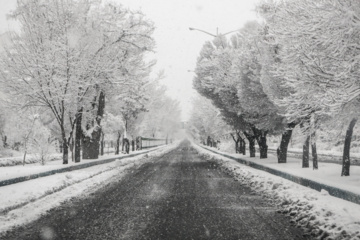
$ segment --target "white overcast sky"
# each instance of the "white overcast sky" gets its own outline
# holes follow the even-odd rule
[[[203,44],[205,41],[212,40],[211,36],[198,31],[190,31],[189,27],[197,28],[216,35],[217,28],[219,33],[226,33],[241,28],[245,22],[256,19],[256,14],[254,10],[255,4],[259,0],[150,0],[111,0],[118,2],[131,9],[140,10],[150,19],[155,23],[156,29],[154,37],[157,44],[155,57],[157,60],[157,65],[154,70],[154,72],[164,69],[166,77],[163,82],[168,88],[169,95],[180,101],[183,110],[182,119],[187,120],[191,107],[191,99],[194,94],[192,87],[193,71],[196,65],[196,60]],[[15,24],[6,20],[6,14],[16,7],[16,0],[0,0],[0,34],[10,29],[14,28]]]

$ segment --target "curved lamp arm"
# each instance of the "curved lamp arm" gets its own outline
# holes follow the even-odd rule
[[[196,30],[204,33],[214,37],[217,37],[217,35],[212,34],[208,32],[198,29],[190,27],[189,26],[189,30],[192,30],[190,31],[195,30]]]

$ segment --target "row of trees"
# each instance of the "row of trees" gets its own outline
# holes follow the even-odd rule
[[[246,154],[246,144],[245,137],[241,131],[234,130],[233,128],[226,123],[222,117],[220,110],[212,104],[210,100],[202,96],[197,95],[193,100],[193,106],[189,121],[187,125],[188,132],[191,134],[193,139],[199,140],[205,145],[212,147],[221,147],[218,145],[222,140],[233,139],[235,146],[235,152],[238,153]]]
[[[10,16],[21,24],[21,33],[11,33],[11,41],[4,49],[1,55],[1,82],[4,106],[14,109],[31,109],[41,113],[43,121],[61,140],[63,147],[63,163],[68,164],[69,146],[74,146],[75,163],[80,161],[80,145],[82,149],[83,158],[97,158],[99,154],[99,142],[115,132],[117,139],[117,154],[119,150],[119,140],[122,133],[126,139],[128,130],[134,134],[138,116],[142,113],[144,119],[152,115],[145,112],[154,108],[152,98],[161,91],[156,86],[157,81],[148,78],[155,61],[149,60],[146,54],[153,51],[155,43],[152,37],[155,25],[140,12],[129,10],[118,4],[104,4],[99,1],[75,0],[19,0],[17,8]],[[162,94],[163,101],[173,105],[174,110],[179,109],[177,103]],[[105,101],[107,106],[105,112]]]
[[[278,151],[278,163],[286,163],[287,149],[294,127],[299,126],[305,138],[304,148],[303,167],[309,167],[309,145],[311,144],[313,155],[314,169],[317,169],[316,143],[316,132],[320,129],[333,128],[344,124],[348,124],[344,145],[342,176],[350,175],[350,147],[352,132],[358,117],[357,109],[359,102],[360,87],[358,83],[360,47],[360,2],[354,0],[340,1],[336,0],[314,1],[307,0],[301,1],[293,0],[279,1],[265,0],[257,6],[258,13],[263,17],[263,23],[253,22],[248,23],[238,33],[229,40],[220,34],[211,42],[205,42],[198,59],[194,81],[194,87],[203,96],[212,100],[213,104],[219,109],[225,122],[235,130],[242,133],[249,141],[250,156],[255,156],[254,142],[257,141],[260,149],[260,158],[267,158],[267,135],[283,134]]]

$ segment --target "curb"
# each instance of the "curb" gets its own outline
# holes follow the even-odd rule
[[[75,165],[63,168],[39,173],[21,177],[13,178],[5,180],[0,181],[0,187],[22,182],[42,177],[44,177],[52,175],[59,173],[68,172],[81,169],[90,167],[102,164],[113,162],[113,161],[122,159],[136,156],[154,151],[155,151],[159,148],[149,150],[139,153],[135,153],[122,156],[114,157],[109,158],[101,160],[96,160],[96,162],[90,162],[79,165]],[[84,160],[82,161],[86,161],[88,160]]]
[[[243,164],[259,170],[265,171],[271,174],[278,176],[296,183],[309,188],[316,190],[320,192],[323,189],[327,191],[331,196],[343,199],[352,202],[356,204],[360,204],[360,195],[354,193],[349,191],[344,190],[324,184],[320,183],[301,177],[295,176],[291,174],[283,172],[279,170],[273,169],[256,163],[239,158],[234,157],[226,154],[217,152],[213,150],[206,148],[200,145],[197,146],[214,153],[231,159]]]

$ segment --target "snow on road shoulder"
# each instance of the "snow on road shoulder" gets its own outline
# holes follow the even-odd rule
[[[336,187],[360,195],[360,190],[359,186],[360,180],[360,166],[351,165],[351,176],[347,177],[341,176],[341,170],[342,166],[339,164],[320,162],[318,164],[320,168],[314,171],[312,167],[306,168],[302,168],[302,159],[289,157],[287,159],[287,164],[279,164],[278,160],[276,155],[269,153],[267,159],[261,159],[257,157],[253,158],[248,155],[237,154],[218,151],[211,147],[210,149],[217,152],[223,153],[229,156],[242,159],[251,162],[273,169],[288,173],[292,175],[296,176],[310,180],[330,186]],[[209,147],[203,146],[208,149]]]
[[[53,175],[3,187],[0,188],[0,239],[3,233],[17,226],[23,225],[35,220],[51,209],[59,206],[66,201],[68,201],[75,197],[85,197],[107,184],[124,177],[128,170],[134,167],[139,167],[143,164],[149,162],[154,161],[159,157],[171,151],[177,147],[179,142],[160,148],[155,151],[134,157],[126,158],[113,162],[70,172],[62,173]]]
[[[33,174],[38,174],[44,172],[51,171],[57,169],[68,168],[72,166],[76,166],[86,164],[90,162],[101,162],[105,159],[119,157],[130,156],[122,153],[118,155],[105,155],[101,156],[97,159],[83,160],[78,163],[71,161],[67,164],[63,164],[62,159],[47,162],[46,165],[41,165],[38,161],[31,164],[26,164],[25,166],[19,165],[11,165],[3,167],[0,167],[0,181],[14,178],[27,176]],[[138,151],[134,152],[131,152],[130,155],[135,153],[136,154],[148,151],[148,149]],[[163,147],[153,148],[155,150]]]
[[[330,196],[326,191],[319,192],[274,175],[241,164],[231,159],[226,158],[208,151],[194,144],[193,146],[204,159],[218,162],[222,169],[230,174],[241,182],[246,184],[277,206],[279,213],[285,214],[291,218],[290,222],[295,225],[302,228],[306,234],[319,239],[360,239],[360,205]]]

